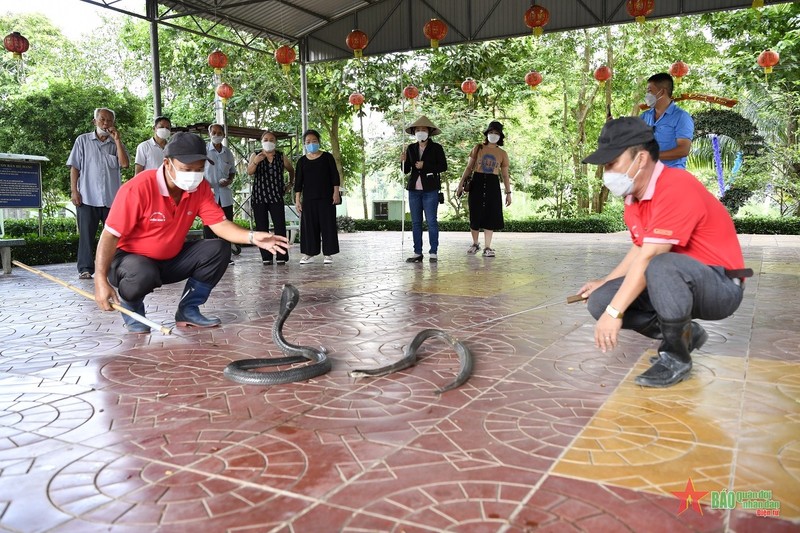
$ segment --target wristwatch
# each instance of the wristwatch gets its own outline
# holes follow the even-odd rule
[[[255,232],[251,231],[249,233],[249,244],[254,245],[254,233]]]
[[[612,318],[616,319],[620,319],[623,317],[624,313],[618,310],[609,304],[606,308],[606,313],[610,315]]]

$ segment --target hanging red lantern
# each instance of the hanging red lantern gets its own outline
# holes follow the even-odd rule
[[[545,7],[533,4],[525,13],[524,19],[527,26],[532,29],[534,35],[539,36],[543,34],[543,28],[549,21],[550,13]]]
[[[676,80],[676,84],[680,84],[682,77],[688,74],[689,70],[689,66],[684,62],[679,60],[672,64],[669,70],[669,74]]]
[[[525,82],[533,91],[541,83],[543,79],[541,74],[536,71],[531,71],[526,74],[525,78]]]
[[[216,93],[220,98],[224,106],[228,99],[232,97],[234,93],[234,89],[226,83],[222,83],[216,87]]]
[[[612,77],[612,70],[604,65],[597,68],[594,72],[594,76],[596,80],[600,83],[600,87],[604,86],[606,81]]]
[[[780,58],[778,53],[773,51],[769,49],[766,49],[759,55],[757,61],[758,65],[764,69],[765,75],[772,73],[773,67],[779,63]]]
[[[368,37],[362,30],[354,29],[349,34],[346,39],[347,46],[353,50],[355,58],[362,58],[362,52],[368,43]]]
[[[18,32],[13,32],[4,38],[4,46],[6,50],[12,53],[14,58],[18,60],[22,60],[22,54],[26,52],[29,48],[29,40],[23,36]]]
[[[413,100],[417,98],[419,94],[419,92],[417,88],[413,85],[409,85],[404,88],[403,93],[404,97],[407,99]]]
[[[470,77],[462,82],[461,86],[461,90],[466,94],[469,101],[473,100],[473,95],[477,90],[477,82]]]
[[[214,73],[218,75],[221,73],[222,69],[226,67],[228,63],[228,58],[221,50],[216,50],[208,56],[208,64],[214,69]]]
[[[358,92],[353,92],[349,97],[349,103],[354,106],[357,112],[363,104],[365,100],[364,95]]]
[[[282,66],[284,73],[289,74],[291,64],[296,60],[296,54],[293,48],[286,45],[277,48],[274,55],[277,62]]]
[[[765,49],[758,57],[757,62],[764,70],[765,75],[765,79],[768,84],[768,75],[773,72],[773,67],[779,63],[780,57],[778,53],[773,51],[769,49]]]
[[[430,40],[432,48],[437,49],[439,45],[439,41],[443,40],[446,36],[448,32],[448,26],[444,21],[434,18],[425,24],[423,31],[426,38]]]
[[[654,10],[655,4],[655,0],[627,0],[626,7],[627,11],[630,16],[634,17],[637,23],[644,23],[646,16],[651,14]]]

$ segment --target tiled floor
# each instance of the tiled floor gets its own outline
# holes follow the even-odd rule
[[[800,237],[741,236],[747,263],[758,275],[747,283],[744,302],[734,317],[706,325],[711,339],[696,356],[691,379],[668,390],[646,390],[632,384],[656,346],[655,342],[624,331],[620,348],[604,356],[591,343],[593,322],[582,304],[565,305],[565,297],[615,265],[629,245],[625,235],[497,234],[497,258],[467,257],[468,236],[443,232],[438,264],[405,264],[399,233],[343,234],[335,265],[299,265],[297,248],[289,265],[264,267],[254,249],[245,249],[214,292],[204,311],[222,318],[224,326],[210,330],[175,330],[173,335],[125,335],[119,314],[99,312],[92,301],[21,269],[0,278],[0,530],[17,532],[174,531],[288,532],[701,531],[800,531],[800,314],[795,296],[800,288]],[[290,342],[328,348],[334,370],[312,381],[267,387],[239,385],[226,379],[221,370],[233,359],[281,356],[270,337],[282,283],[297,285],[302,300],[284,327]],[[387,377],[352,379],[347,370],[384,364],[402,356],[404,346],[424,328],[442,328],[469,345],[476,359],[475,373],[464,386],[439,396],[433,391],[451,381],[458,370],[457,355],[441,341],[427,341],[419,365]],[[146,301],[148,318],[169,324],[182,285],[161,288]],[[42,270],[90,291],[92,282],[78,281],[74,265],[51,265]],[[760,498],[780,503],[779,516],[761,517],[745,506]],[[771,492],[733,495],[730,507],[724,490]]]

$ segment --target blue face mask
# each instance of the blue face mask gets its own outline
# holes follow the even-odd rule
[[[319,143],[310,143],[306,144],[306,150],[310,153],[315,153],[319,150],[320,146]]]

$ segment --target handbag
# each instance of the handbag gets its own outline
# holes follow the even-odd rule
[[[464,180],[463,191],[466,192],[470,192],[472,179],[473,179],[474,171],[474,167],[473,170],[468,177]],[[479,143],[476,147],[477,148],[476,157],[476,159],[479,152],[480,152],[483,146],[483,145]]]

